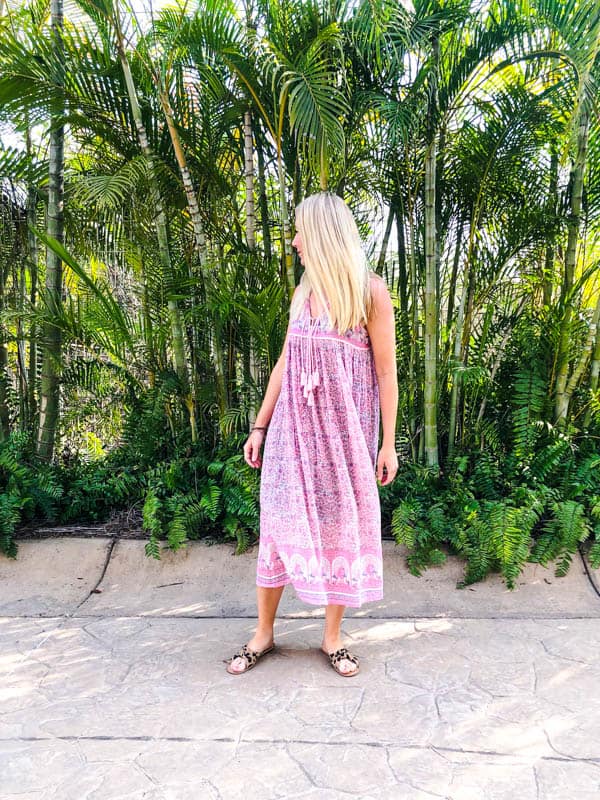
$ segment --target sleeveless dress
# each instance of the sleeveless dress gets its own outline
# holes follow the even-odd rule
[[[339,604],[357,608],[366,602],[383,598],[382,553],[380,505],[375,470],[378,447],[380,414],[378,384],[369,336],[364,324],[342,333],[329,327],[326,310],[317,318],[312,318],[308,297],[299,316],[290,322],[285,368],[280,391],[264,441],[260,491],[260,530],[256,584],[263,587],[277,587],[291,583],[301,601],[315,605]]]

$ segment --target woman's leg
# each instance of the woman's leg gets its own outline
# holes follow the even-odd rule
[[[269,646],[273,641],[273,630],[276,613],[283,590],[284,586],[272,588],[257,586],[257,598],[258,622],[254,636],[247,644],[249,649],[260,652]],[[236,658],[231,663],[231,668],[236,671],[240,672],[245,670],[246,662],[244,658]]]
[[[325,617],[325,622],[322,645],[322,649],[328,654],[341,648],[343,645],[341,637],[341,624],[343,616],[346,607],[342,605],[331,604],[326,606]],[[356,665],[352,662],[344,658],[339,662],[339,668],[344,672],[352,672],[356,670]]]

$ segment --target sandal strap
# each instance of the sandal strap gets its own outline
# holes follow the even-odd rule
[[[256,663],[259,652],[250,650],[247,645],[243,645],[238,652],[237,652],[227,661],[231,662],[239,657],[246,659],[246,669],[252,666]]]
[[[346,659],[358,666],[358,658],[353,654],[347,649],[347,648],[343,647],[329,654],[329,657],[332,664],[338,664],[342,659]]]

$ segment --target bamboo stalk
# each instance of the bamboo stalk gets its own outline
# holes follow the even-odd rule
[[[8,350],[3,327],[4,326],[0,326],[0,443],[9,437],[8,379]],[[0,319],[5,311],[5,301],[6,287],[9,271],[9,259],[7,259],[3,251],[0,251]]]
[[[386,256],[394,218],[394,211],[393,204],[390,204],[380,252],[376,268],[377,275],[381,275],[384,267]]]
[[[30,277],[29,301],[32,308],[36,308],[37,298],[38,264],[38,249],[37,238],[32,228],[36,223],[36,213],[38,197],[36,189],[31,183],[28,188],[27,217],[29,225],[27,234]],[[28,397],[27,405],[29,410],[28,424],[35,419],[37,412],[36,388],[38,361],[38,331],[36,323],[32,321],[29,337],[29,364]],[[27,146],[27,152],[31,154],[31,135],[28,127],[26,138]]]
[[[585,342],[580,352],[579,357],[567,384],[565,391],[567,410],[569,406],[572,396],[580,381],[588,362],[595,344],[600,318],[600,296],[599,296],[588,331]]]
[[[589,388],[591,396],[597,391],[599,383],[600,367],[600,325],[597,325],[596,336],[590,369]],[[583,425],[585,429],[589,428],[592,420],[591,402],[587,407]],[[600,297],[598,298],[597,311],[600,304]]]
[[[272,256],[271,231],[270,230],[268,201],[266,187],[265,168],[263,148],[260,139],[257,139],[256,146],[258,169],[258,180],[259,202],[264,254],[266,262],[270,263]]]
[[[292,237],[291,232],[286,194],[285,177],[281,148],[281,143],[279,143],[277,159],[280,199],[280,208],[282,228],[282,255],[284,271],[286,278],[290,302],[292,298],[295,288],[295,279],[291,246]]]
[[[448,448],[448,458],[451,458],[454,454],[456,434],[456,425],[460,393],[460,385],[461,377],[460,368],[465,367],[461,358],[465,313],[468,291],[470,280],[470,263],[467,261],[465,272],[463,276],[463,283],[457,316],[453,350],[454,370],[452,377],[452,387],[451,391],[449,415]]]
[[[428,466],[435,467],[439,466],[437,426],[437,338],[438,334],[437,313],[437,267],[436,226],[436,138],[433,120],[436,90],[435,72],[438,68],[439,52],[439,42],[435,36],[432,45],[433,75],[430,95],[427,124],[428,128],[428,144],[425,157],[425,283],[424,306],[425,325],[424,342],[425,357],[424,366],[425,375],[424,388],[424,414],[425,458]]]
[[[250,111],[246,110],[244,116],[244,154],[245,196],[246,226],[246,239],[249,250],[254,250],[256,245],[255,237],[256,219],[254,197],[254,170],[253,147],[252,117]]]
[[[409,349],[408,380],[409,393],[408,402],[408,420],[412,457],[415,462],[421,460],[420,449],[421,443],[417,442],[418,430],[418,397],[419,389],[417,380],[419,361],[418,354],[419,322],[419,297],[417,276],[415,222],[414,218],[415,210],[414,198],[409,195],[409,199],[407,212],[408,218],[409,252],[410,294],[412,301]]]
[[[44,323],[42,333],[43,351],[41,375],[39,423],[37,442],[37,452],[40,458],[50,462],[54,453],[59,415],[60,393],[59,367],[62,350],[61,330],[49,321]],[[49,158],[49,175],[47,217],[47,230],[49,235],[62,244],[64,240],[64,218],[63,214],[64,192],[64,127],[60,122],[65,113],[62,108],[51,114]],[[62,302],[62,261],[51,248],[46,248],[46,272],[45,285],[51,312],[59,309]],[[63,0],[51,0],[51,24],[60,86],[64,81],[63,68],[64,60],[62,34],[64,25],[63,10]]]
[[[173,272],[169,246],[167,220],[156,174],[155,157],[149,142],[143,121],[137,93],[125,47],[124,38],[121,25],[119,3],[115,0],[114,7],[115,14],[114,21],[118,57],[123,73],[140,146],[148,167],[154,202],[156,209],[155,221],[160,261],[166,274]],[[167,302],[172,339],[173,357],[176,371],[182,383],[184,401],[189,415],[192,441],[196,441],[197,435],[195,415],[190,393],[190,385],[185,353],[181,316],[177,301],[171,298]]]
[[[589,131],[589,115],[586,107],[582,107],[579,122],[576,154],[571,172],[571,188],[570,213],[567,224],[568,234],[564,273],[561,294],[561,303],[563,310],[563,316],[561,321],[558,351],[556,356],[557,368],[555,386],[555,407],[554,411],[555,421],[558,427],[565,427],[570,399],[567,389],[569,374],[569,356],[573,310],[572,292],[577,256],[577,252],[582,206],[583,189]]]

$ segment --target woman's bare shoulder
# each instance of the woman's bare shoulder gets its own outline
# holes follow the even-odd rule
[[[371,270],[369,274],[370,281],[369,285],[372,304],[372,314],[376,314],[381,308],[387,306],[391,299],[387,285],[384,279],[376,273]]]

